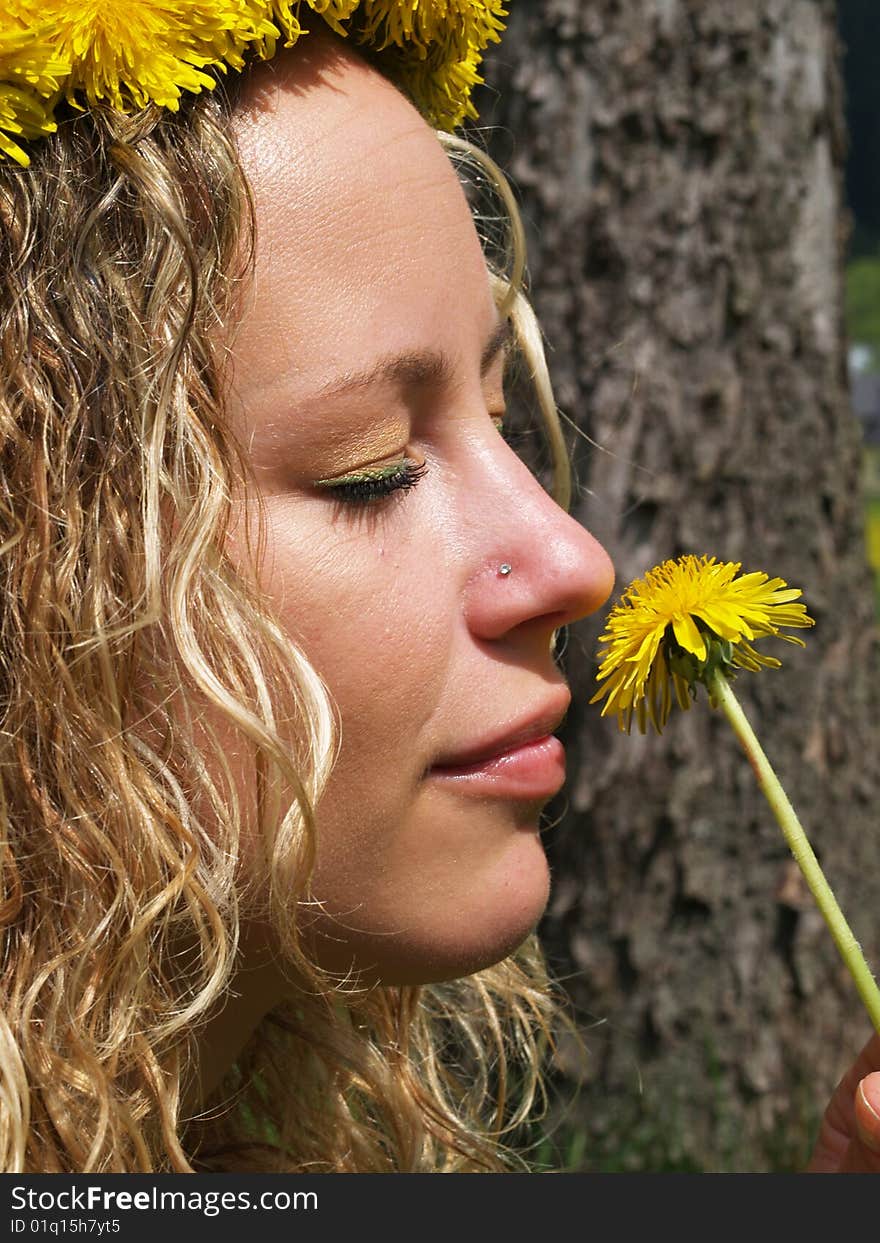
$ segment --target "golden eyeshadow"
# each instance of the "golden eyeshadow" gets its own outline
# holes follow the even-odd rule
[[[403,460],[392,463],[374,467],[368,467],[339,476],[325,478],[315,481],[315,487],[332,487],[350,482],[359,482],[365,480],[379,480],[391,477],[399,473],[404,464]]]

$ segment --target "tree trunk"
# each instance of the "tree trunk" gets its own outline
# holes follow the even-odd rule
[[[740,676],[735,686],[804,823],[870,964],[880,968],[880,810],[878,653],[859,484],[861,438],[848,401],[842,319],[842,94],[834,2],[815,0],[514,0],[504,43],[488,57],[480,123],[497,127],[489,145],[518,188],[529,232],[533,299],[546,333],[559,404],[581,428],[574,455],[581,488],[572,512],[610,549],[621,588],[654,564],[683,552],[706,553],[776,575],[801,588],[816,624],[803,650],[768,641],[784,669]],[[556,885],[543,933],[552,963],[572,994],[588,1050],[584,1060],[563,1048],[562,1067],[583,1080],[577,1103],[561,1127],[563,1158],[576,1150],[573,1117],[587,1136],[581,1168],[752,1170],[800,1168],[834,1083],[870,1033],[870,1023],[728,726],[701,696],[693,711],[674,715],[662,736],[624,736],[592,706],[599,618],[572,628],[565,661],[576,699],[567,726],[570,778],[549,843]]]

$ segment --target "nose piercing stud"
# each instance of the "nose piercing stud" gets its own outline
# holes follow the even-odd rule
[[[512,571],[512,566],[508,563],[503,563],[499,568],[498,574],[505,577],[510,575]]]

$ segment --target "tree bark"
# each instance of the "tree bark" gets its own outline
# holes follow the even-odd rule
[[[842,166],[845,144],[835,4],[820,0],[513,0],[505,41],[486,60],[487,83],[477,100],[493,153],[512,175],[528,226],[533,299],[546,334],[559,405],[579,425],[573,454],[580,485],[573,512],[610,549],[621,588],[656,563],[684,552],[715,555],[799,585],[816,624],[805,651],[767,641],[785,668],[740,676],[735,687],[797,809],[870,964],[880,969],[880,807],[878,651],[860,493],[860,433],[848,401],[842,318]],[[672,718],[662,737],[624,736],[589,703],[601,617],[571,628],[565,663],[576,697],[566,730],[570,777],[549,842],[555,882],[543,940],[576,1005],[588,1053],[582,1059],[564,1045],[559,1064],[582,1088],[560,1131],[563,1158],[576,1125],[587,1135],[581,1169],[752,1170],[801,1168],[832,1086],[871,1032],[860,1002],[729,728],[704,700]]]

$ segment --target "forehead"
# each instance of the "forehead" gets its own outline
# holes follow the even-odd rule
[[[252,72],[234,122],[243,165],[253,191],[257,230],[256,276],[235,345],[247,380],[259,387],[276,384],[280,376],[295,391],[299,383],[306,393],[341,369],[359,370],[381,353],[438,344],[453,354],[475,336],[482,338],[494,315],[484,260],[464,195],[440,142],[412,105],[395,88],[336,37],[312,34],[308,56],[300,44]],[[249,354],[257,351],[263,359],[261,374],[249,374]],[[468,313],[451,318],[449,311],[464,299]]]

